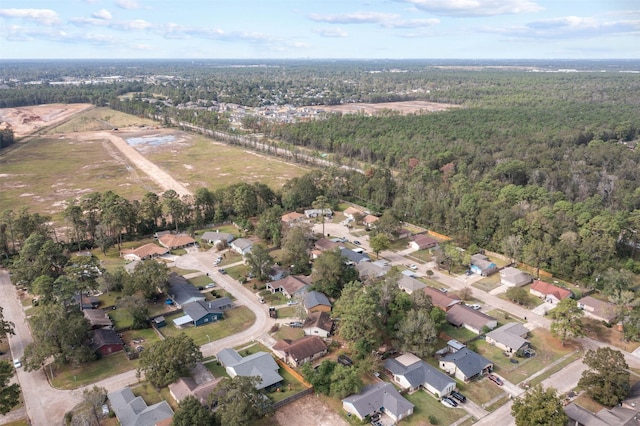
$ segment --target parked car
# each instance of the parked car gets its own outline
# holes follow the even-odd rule
[[[455,408],[456,406],[452,401],[451,399],[447,398],[442,398],[441,401],[442,404],[450,408]]]
[[[297,321],[295,322],[290,322],[289,325],[290,327],[297,328],[301,328],[303,326],[302,322],[297,322]]]
[[[418,269],[417,265],[415,264],[410,264],[409,267],[411,270],[415,270],[414,271]]]
[[[353,361],[346,355],[342,354],[338,356],[337,361],[339,363],[343,365],[348,367],[353,365]]]
[[[450,397],[462,403],[466,402],[466,397],[460,393],[456,391],[452,391],[450,394]]]
[[[216,284],[212,282],[212,283],[207,284],[205,287],[206,289],[210,289],[215,287]]]
[[[223,275],[227,273],[225,269],[221,268],[219,268],[218,271],[219,273],[223,274]]]
[[[15,368],[19,368],[22,367],[22,363],[20,359],[14,359],[13,362],[13,364]]]
[[[443,287],[438,290],[444,293],[447,293],[448,291],[448,289]]]
[[[298,301],[294,300],[289,300],[288,302],[287,300],[287,305],[289,305],[289,306],[298,304]]]
[[[489,374],[488,377],[488,379],[492,381],[496,384],[500,386],[504,385],[503,384],[503,381],[497,376],[493,374]]]
[[[481,308],[482,307],[478,304],[467,304],[465,305],[475,310],[480,310]]]
[[[357,240],[356,239],[353,243],[356,245],[361,245],[361,242]]]
[[[446,396],[442,398],[445,399],[446,399],[453,404],[454,407],[457,407],[458,405],[457,401],[450,397]]]

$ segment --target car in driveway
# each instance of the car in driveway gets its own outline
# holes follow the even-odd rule
[[[504,384],[502,380],[497,376],[493,374],[489,374],[488,377],[489,380],[500,386],[502,386]]]
[[[298,301],[294,300],[289,300],[288,302],[287,300],[287,305],[289,305],[289,306],[298,304]]]
[[[414,271],[418,269],[417,265],[415,264],[412,264],[408,265],[409,269],[413,270]]]
[[[297,328],[302,328],[303,325],[302,322],[295,321],[297,322],[291,322],[288,324],[290,327]]]
[[[216,284],[212,282],[212,283],[207,284],[205,287],[206,289],[210,289],[215,287]]]
[[[13,364],[15,368],[19,368],[22,367],[22,363],[20,359],[14,359],[13,362]]]
[[[223,275],[227,273],[225,269],[221,268],[219,268],[218,271],[219,273],[223,274]]]
[[[466,397],[460,393],[456,391],[452,391],[450,394],[450,396],[451,398],[456,400],[461,403],[467,402],[466,401]]]
[[[438,290],[441,291],[443,293],[447,293],[448,291],[448,289],[443,287],[442,287]]]
[[[352,242],[356,245],[361,245],[361,242],[357,240],[356,240]]]
[[[446,406],[450,408],[455,408],[456,406],[452,399],[445,397],[441,399],[441,403]]]
[[[344,366],[349,367],[353,365],[353,361],[347,355],[343,354],[342,354],[338,356],[337,361],[339,363],[343,365]]]

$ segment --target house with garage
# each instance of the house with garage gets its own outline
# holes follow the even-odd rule
[[[305,336],[295,340],[284,339],[277,342],[272,348],[275,354],[286,363],[294,367],[298,367],[305,363],[313,361],[327,354],[327,347],[323,339],[318,336]]]
[[[311,278],[303,275],[290,275],[283,278],[266,284],[266,289],[274,293],[280,292],[288,298],[290,299],[298,295],[305,293],[311,284]]]
[[[300,213],[294,212],[290,212],[285,214],[281,216],[281,222],[285,225],[289,226],[293,226],[294,224],[299,223],[303,221],[306,221],[306,216]]]
[[[204,301],[206,298],[199,290],[184,277],[174,272],[170,274],[168,279],[169,283],[169,296],[174,303],[179,307],[181,307],[189,303],[200,301]]]
[[[426,295],[430,297],[433,305],[441,309],[446,312],[450,310],[453,307],[462,303],[463,302],[459,299],[432,287],[426,286],[422,290]]]
[[[411,354],[406,354],[397,358],[389,358],[385,360],[384,367],[392,376],[395,383],[403,389],[412,392],[423,389],[438,398],[447,395],[456,389],[456,382],[448,376],[422,360],[414,356],[413,357],[418,359],[407,362],[402,359],[405,355],[413,355]]]
[[[455,352],[446,354],[439,361],[439,365],[440,369],[444,370],[447,374],[452,375],[461,380],[467,382],[475,378],[491,372],[494,366],[492,362],[468,348],[465,347]]]
[[[303,302],[305,310],[309,314],[316,312],[330,312],[332,308],[332,304],[328,298],[325,294],[317,291],[311,291],[304,294]]]
[[[314,248],[321,252],[327,251],[334,250],[340,247],[341,247],[342,243],[333,240],[325,237],[326,238],[321,238],[314,243]]]
[[[344,216],[351,221],[355,221],[356,217],[363,216],[365,216],[364,215],[363,211],[351,206],[350,206],[344,210],[343,213]]]
[[[254,243],[250,240],[245,238],[239,238],[230,243],[230,247],[235,251],[243,256],[251,252],[252,247]]]
[[[187,397],[192,396],[196,398],[202,405],[207,406],[209,405],[208,397],[213,391],[223,378],[222,377],[216,378],[211,373],[201,362],[197,362],[195,367],[191,371],[190,377],[181,377],[173,383],[169,384],[168,388],[171,395],[178,404]]]
[[[370,262],[370,258],[366,254],[357,252],[353,250],[347,248],[341,247],[340,249],[340,253],[343,258],[345,258],[345,264],[350,265],[357,265],[363,262]]]
[[[133,393],[130,388],[124,388],[107,394],[111,407],[117,418],[121,426],[154,426],[159,423],[173,417],[173,411],[166,401],[162,401],[153,405],[148,406],[141,396],[136,397]]]
[[[140,261],[154,258],[162,256],[169,253],[169,249],[165,247],[162,247],[153,243],[149,243],[134,249],[124,249],[120,251],[120,256],[127,260],[134,261]]]
[[[355,265],[355,268],[358,272],[360,279],[364,281],[369,279],[374,280],[385,276],[390,269],[388,265],[380,263],[380,260],[375,262],[362,262]]]
[[[122,351],[124,346],[123,342],[116,332],[112,329],[95,329],[91,342],[91,348],[102,356],[106,356],[118,352]]]
[[[422,290],[427,287],[424,283],[413,277],[409,276],[403,274],[398,281],[398,287],[403,291],[411,295],[414,292]]]
[[[363,225],[368,229],[375,229],[376,225],[376,224],[379,220],[379,217],[375,216],[368,214],[370,215],[366,215],[363,219]]]
[[[284,379],[278,374],[279,368],[272,355],[266,352],[259,352],[243,357],[234,349],[227,348],[217,353],[216,357],[231,378],[238,376],[246,377],[257,376],[261,381],[256,385],[256,389],[274,388],[281,384]]]
[[[112,328],[113,324],[111,320],[106,312],[100,309],[86,309],[82,311],[84,316],[88,321],[92,329],[105,328]]]
[[[617,309],[616,305],[610,302],[598,299],[591,296],[587,296],[578,300],[578,307],[584,310],[585,316],[608,323],[612,323],[617,317]]]
[[[506,267],[500,271],[500,276],[501,284],[510,287],[521,287],[530,283],[533,281],[533,277],[530,275],[516,268],[512,267]]]
[[[269,280],[272,281],[277,281],[284,278],[288,275],[288,271],[284,268],[281,266],[277,265],[273,265],[269,270],[268,274],[269,276]]]
[[[489,276],[499,271],[496,264],[491,261],[488,257],[480,253],[478,253],[471,256],[471,263],[470,268],[471,272],[483,276]]]
[[[548,303],[555,304],[562,300],[573,296],[573,294],[570,290],[551,284],[538,280],[534,280],[533,284],[531,285],[530,292],[533,295],[539,297]]]
[[[334,323],[330,316],[327,312],[310,312],[303,323],[303,330],[305,335],[320,336],[318,337],[329,338],[333,331]]]
[[[530,343],[527,339],[529,331],[523,324],[517,322],[513,322],[504,325],[486,334],[486,342],[493,345],[510,354],[515,354],[519,351],[530,347]]]
[[[390,417],[393,422],[397,422],[413,414],[414,405],[403,397],[396,389],[393,384],[386,382],[380,382],[375,384],[365,386],[360,393],[352,395],[342,400],[344,410],[355,416],[362,421],[367,417],[379,412]]]
[[[463,327],[477,334],[482,334],[484,329],[492,330],[496,328],[498,323],[497,319],[472,308],[461,304],[453,306],[446,314],[447,323],[448,322],[458,328]]]
[[[177,327],[183,327],[187,325],[199,326],[208,324],[220,320],[224,318],[224,311],[228,310],[233,308],[233,302],[227,297],[207,301],[206,300],[193,302],[183,305],[184,316],[172,320]]]
[[[209,244],[213,245],[222,244],[227,246],[235,239],[234,235],[230,233],[216,232],[207,231],[202,234],[201,240]]]
[[[432,237],[426,234],[419,234],[414,236],[411,242],[409,243],[410,247],[416,250],[425,250],[439,247],[438,246],[438,241]]]
[[[196,244],[196,241],[190,236],[181,232],[180,234],[165,234],[158,237],[158,242],[163,246],[171,250],[188,247]]]

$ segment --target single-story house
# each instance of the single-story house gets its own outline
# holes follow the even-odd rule
[[[533,277],[530,275],[516,268],[512,267],[506,267],[500,271],[501,284],[511,287],[520,287],[530,283],[533,281]]]
[[[412,235],[412,233],[409,229],[403,228],[401,228],[396,231],[393,231],[392,234],[395,239],[399,239],[408,238]]]
[[[125,249],[121,250],[120,255],[122,258],[132,261],[139,261],[158,257],[163,255],[169,252],[168,248],[159,246],[153,243],[149,243],[134,249]]]
[[[230,243],[230,247],[235,251],[240,254],[244,256],[248,253],[250,253],[253,245],[253,243],[251,240],[244,238],[239,238]]]
[[[473,351],[465,347],[453,353],[449,353],[440,359],[439,364],[440,368],[448,374],[453,375],[457,378],[466,382],[474,378],[493,371],[493,363],[487,359]]]
[[[273,293],[280,292],[289,299],[299,294],[303,294],[311,284],[311,278],[303,275],[290,275],[286,277],[266,284],[266,289]]]
[[[490,330],[492,330],[497,327],[497,319],[472,308],[461,304],[453,306],[446,314],[447,322],[457,327],[463,327],[477,334],[481,334],[485,327]]]
[[[572,292],[570,290],[560,287],[535,279],[530,289],[530,293],[541,298],[546,302],[551,303],[557,303],[562,300],[568,298],[572,296]]]
[[[499,271],[496,264],[490,261],[488,257],[483,254],[478,253],[471,256],[471,263],[470,268],[471,272],[475,273],[482,276],[489,276]]]
[[[640,424],[638,420],[640,414],[637,409],[629,407],[614,406],[613,408],[603,408],[596,413],[594,413],[572,402],[562,408],[569,418],[567,425],[572,426],[628,426]]]
[[[314,243],[314,247],[318,250],[322,252],[336,249],[341,246],[341,243],[328,238],[321,238]]]
[[[363,225],[365,225],[368,229],[375,228],[377,220],[378,221],[379,221],[379,217],[375,216],[368,214],[370,215],[366,215],[363,219]]]
[[[421,290],[428,286],[415,278],[403,274],[401,278],[399,279],[398,283],[398,287],[403,291],[411,295],[413,292]]]
[[[450,296],[446,293],[432,287],[427,286],[422,289],[424,293],[430,297],[433,305],[441,309],[446,312],[453,307],[462,303],[460,299]]]
[[[203,325],[220,320],[224,318],[224,311],[233,308],[233,302],[227,297],[217,299],[208,301],[196,301],[183,305],[184,316],[174,319],[174,324],[179,327],[189,324],[193,324],[195,326]]]
[[[349,207],[343,211],[343,215],[347,218],[353,220],[355,219],[355,216],[360,215],[364,215],[363,211],[360,210],[354,207],[351,206]]]
[[[121,339],[115,331],[111,329],[95,329],[91,344],[91,348],[99,353],[103,356],[118,352],[123,350],[123,343]]]
[[[304,211],[304,215],[308,218],[316,218],[320,216],[331,217],[333,216],[333,212],[331,209],[327,208],[325,209],[308,209]]]
[[[288,271],[284,268],[281,266],[277,265],[273,265],[269,270],[269,274],[268,272],[270,282],[271,281],[277,281],[284,278],[288,275]]]
[[[288,225],[292,225],[301,221],[305,220],[306,216],[300,213],[295,212],[291,212],[283,215],[282,214],[281,220],[284,224]]]
[[[84,309],[83,312],[84,317],[88,320],[91,328],[93,329],[104,328],[108,328],[113,326],[113,324],[106,312],[100,309]]]
[[[179,308],[189,303],[200,301],[204,301],[206,298],[199,290],[184,277],[174,272],[170,274],[168,279],[169,283],[169,296]]]
[[[321,337],[317,336],[305,336],[293,341],[288,339],[284,339],[277,342],[272,348],[277,356],[287,363],[295,367],[298,367],[307,362],[311,362],[327,354],[327,346]]]
[[[182,233],[180,234],[164,234],[158,238],[158,242],[163,246],[171,250],[190,246],[196,244],[195,240],[187,234]]]
[[[195,367],[191,370],[191,377],[182,377],[172,383],[168,386],[170,393],[176,402],[179,403],[188,396],[193,396],[204,406],[208,406],[208,398],[218,384],[223,379],[222,377],[216,378],[211,373],[202,363],[198,362]]]
[[[165,400],[148,407],[146,403],[140,396],[136,397],[133,393],[130,388],[124,388],[120,390],[111,392],[107,395],[113,410],[121,426],[154,426],[161,421],[172,418],[174,412]]]
[[[80,306],[82,310],[89,309],[94,309],[98,308],[100,304],[100,300],[96,297],[83,294],[82,295],[78,294],[74,294],[73,299],[75,304]]]
[[[616,310],[617,312],[616,305],[610,302],[596,299],[591,296],[582,297],[578,302],[578,306],[583,309],[586,316],[591,318],[609,323],[613,322],[617,318]]]
[[[386,382],[381,382],[371,385],[365,386],[360,393],[352,395],[342,400],[343,404],[343,409],[362,420],[366,417],[378,412],[383,412],[396,422],[413,414],[414,405],[403,397],[396,389],[393,384]]]
[[[316,312],[318,311],[309,313],[303,324],[303,330],[306,336],[307,335],[319,336],[325,338],[330,336],[333,330],[333,321],[330,316],[327,312]]]
[[[527,339],[529,330],[523,325],[517,322],[513,322],[504,325],[486,334],[486,342],[514,355],[519,350],[529,347],[530,343]]]
[[[408,365],[404,365],[396,359],[388,358],[384,364],[385,369],[390,372],[393,377],[394,382],[402,388],[412,392],[422,388],[429,392],[437,397],[441,397],[447,395],[456,389],[456,382],[448,376],[437,369],[421,360]]]
[[[418,250],[424,250],[438,247],[438,241],[430,236],[425,234],[419,234],[414,236],[412,241],[409,244],[413,249]]]
[[[209,244],[216,245],[219,243],[227,244],[228,245],[235,239],[234,235],[230,233],[214,232],[209,231],[202,233],[201,240]]]
[[[227,348],[217,353],[216,357],[231,378],[238,376],[248,377],[255,376],[259,377],[261,381],[256,387],[258,390],[276,386],[281,383],[284,379],[278,374],[279,368],[272,355],[266,352],[258,352],[243,358],[236,350]]]
[[[355,265],[355,268],[358,272],[359,276],[362,280],[371,279],[375,279],[380,278],[387,274],[390,269],[389,265],[383,265],[377,262],[362,262]]]
[[[320,292],[316,291],[311,291],[304,294],[304,299],[303,301],[306,312],[309,314],[316,312],[330,312],[332,308],[332,304],[331,303],[326,295]]]
[[[341,247],[340,250],[340,254],[346,259],[345,263],[351,265],[356,265],[362,262],[369,262],[370,258],[365,253],[359,253],[347,248]]]

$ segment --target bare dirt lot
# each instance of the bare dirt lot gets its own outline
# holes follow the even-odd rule
[[[348,426],[348,423],[344,420],[318,397],[313,393],[285,406],[275,412],[275,418],[278,425],[283,426]]]
[[[398,112],[403,115],[414,113],[420,113],[444,111],[453,108],[459,108],[459,105],[421,101],[405,101],[401,102],[371,103],[355,103],[331,106],[313,107],[305,107],[307,108],[335,112],[340,112],[344,114],[355,113],[363,113],[373,115],[385,110],[390,110]]]
[[[90,104],[49,104],[43,105],[14,108],[4,108],[0,109],[0,128],[9,128],[13,130],[16,138],[20,138],[26,136],[35,132],[43,127],[54,125],[66,120],[83,111],[95,107]]]

